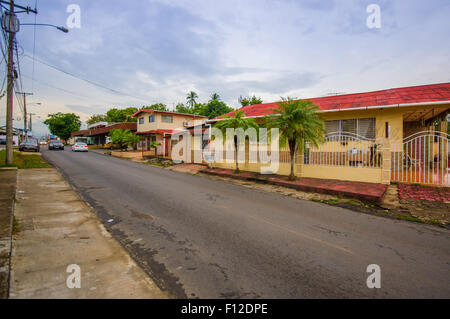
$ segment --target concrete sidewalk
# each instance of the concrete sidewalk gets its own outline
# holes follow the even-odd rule
[[[14,238],[11,271],[10,298],[168,298],[129,256],[126,252],[106,230],[90,207],[85,204],[56,169],[39,169],[19,170],[16,196],[15,217],[19,224],[19,229]],[[68,288],[66,282],[69,275],[66,268],[72,264],[79,265],[81,272],[81,288]]]
[[[11,245],[11,240],[13,224],[13,215],[14,199],[16,183],[17,169],[0,169],[0,299],[4,299],[8,298],[10,265]]]

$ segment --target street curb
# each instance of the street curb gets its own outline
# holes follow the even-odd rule
[[[15,200],[11,197],[11,204],[8,233],[6,237],[0,238],[1,241],[5,243],[6,255],[7,261],[5,266],[0,269],[0,273],[5,274],[5,285],[0,285],[0,299],[9,299],[9,292],[11,284],[11,261],[13,253],[13,226],[15,206]],[[19,170],[15,170],[16,172],[14,187],[13,192],[14,198],[16,198],[17,193],[18,171]]]
[[[327,188],[318,186],[310,186],[298,184],[293,183],[272,178],[261,178],[255,175],[250,176],[246,175],[237,175],[232,173],[220,172],[215,172],[214,169],[205,169],[198,172],[211,175],[231,178],[233,179],[260,182],[272,185],[285,187],[302,191],[306,192],[310,192],[326,194],[331,195],[344,195],[344,196],[361,200],[379,203],[381,202],[384,195],[384,193],[380,196],[366,194],[362,194],[349,191],[341,190],[337,191],[332,189]]]

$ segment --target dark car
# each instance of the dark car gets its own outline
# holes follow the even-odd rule
[[[61,141],[55,140],[51,140],[48,145],[48,150],[64,150],[64,145]]]
[[[0,140],[0,145],[6,145],[6,138],[5,137],[1,137]]]
[[[39,144],[37,139],[26,139],[20,143],[19,147],[19,151],[32,151],[39,152],[40,150]]]

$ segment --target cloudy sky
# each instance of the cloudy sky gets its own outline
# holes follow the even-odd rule
[[[19,45],[23,90],[35,93],[29,99],[30,108],[36,114],[33,125],[38,134],[45,130],[40,122],[45,119],[47,114],[60,111],[78,113],[84,121],[93,113],[102,113],[112,107],[139,106],[162,102],[170,107],[179,102],[185,102],[186,93],[192,89],[198,93],[201,102],[206,102],[212,93],[216,92],[232,107],[238,107],[238,96],[255,94],[267,102],[278,100],[280,96],[304,98],[339,93],[348,93],[450,81],[450,0],[381,0],[377,1],[327,0],[146,0],[111,1],[103,0],[37,0],[38,12],[36,22],[66,25],[69,14],[66,7],[76,3],[81,9],[81,27],[71,29],[67,34],[50,27],[40,27],[22,26],[17,36]],[[368,28],[366,21],[369,15],[366,11],[369,4],[377,4],[381,9],[381,28]],[[20,14],[21,23],[35,23],[34,14]],[[5,122],[5,98],[1,98],[0,125]],[[22,127],[20,110],[15,110],[15,126]],[[34,6],[36,0],[16,0],[17,4]],[[97,86],[78,78],[94,82]],[[5,71],[5,62],[0,65]]]

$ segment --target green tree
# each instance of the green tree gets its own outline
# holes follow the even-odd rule
[[[295,156],[297,152],[303,153],[307,142],[313,147],[317,147],[324,139],[324,121],[317,113],[318,107],[308,100],[294,100],[289,97],[278,103],[278,108],[274,110],[274,114],[269,115],[265,117],[267,128],[278,128],[280,135],[280,146],[289,145],[291,168],[289,179],[295,181],[294,166]]]
[[[163,111],[169,111],[166,105],[162,103],[157,103],[155,104],[154,104],[150,106],[145,106],[141,108],[143,109],[149,109]]]
[[[86,122],[88,124],[93,124],[99,122],[105,122],[106,120],[106,115],[97,114],[93,114]]]
[[[211,96],[211,101],[218,100],[216,101],[220,100],[220,95],[217,93],[213,93]]]
[[[132,133],[134,132],[129,131],[129,133],[127,133],[124,139],[128,146],[130,146],[134,149],[132,150],[137,150],[137,146],[140,141],[141,141],[141,137],[138,135]]]
[[[161,145],[162,145],[162,143],[154,141],[152,141],[149,146],[152,150],[152,147],[155,151],[155,157],[158,157],[157,151],[157,147]]]
[[[246,97],[240,96],[239,100],[238,100],[242,107],[250,105],[262,104],[263,103],[262,99],[254,95],[251,97]]]
[[[106,114],[106,118],[107,122],[111,123],[130,122],[135,122],[138,120],[135,118],[130,118],[131,115],[138,111],[139,110],[135,107],[127,107],[129,108],[121,109],[113,108],[109,110]]]
[[[214,125],[214,127],[221,130],[224,137],[224,142],[226,139],[226,129],[229,128],[237,129],[240,128],[244,130],[244,131],[250,128],[254,128],[258,133],[259,127],[253,118],[248,118],[244,117],[244,111],[236,111],[233,117],[227,116],[225,120],[220,121]],[[236,134],[234,136],[235,160],[236,167],[235,172],[239,173],[238,159],[237,154],[238,156],[238,138]]]
[[[233,109],[227,106],[224,102],[220,100],[220,96],[216,93],[212,93],[210,101],[205,105],[202,105],[200,110],[199,111],[200,115],[206,116],[209,118],[213,118],[230,112],[234,110]]]
[[[178,103],[175,108],[175,112],[187,114],[194,114],[192,113],[194,109],[194,108],[187,106],[182,103]]]
[[[132,134],[131,130],[114,129],[110,131],[110,135],[112,143],[118,145],[121,150],[125,149],[129,144],[129,134]]]
[[[47,119],[43,122],[48,126],[49,130],[52,134],[57,136],[66,141],[69,139],[72,133],[80,130],[81,122],[79,116],[73,113],[63,113],[59,112],[54,114],[49,114]]]
[[[187,99],[187,104],[189,105],[192,110],[196,104],[196,100],[198,97],[197,93],[193,91],[191,91],[187,94],[186,101]]]

